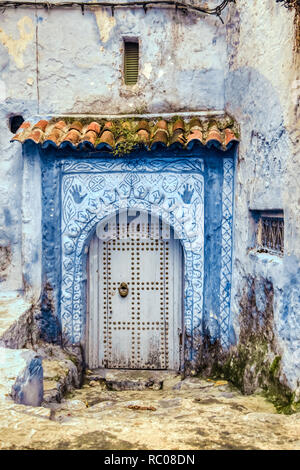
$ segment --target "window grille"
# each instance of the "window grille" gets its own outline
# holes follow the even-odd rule
[[[138,42],[124,41],[124,80],[126,85],[132,85],[136,84],[138,80],[139,64],[139,46]]]
[[[284,220],[282,211],[278,212],[274,212],[270,211],[270,213],[262,212],[258,214],[257,219],[256,244],[258,249],[262,251],[278,253],[283,254],[284,250]]]

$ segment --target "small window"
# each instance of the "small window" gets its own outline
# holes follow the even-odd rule
[[[126,85],[134,85],[138,82],[139,62],[139,45],[137,41],[133,41],[125,40],[124,43],[124,80]]]
[[[252,211],[252,214],[256,223],[256,247],[259,251],[279,254],[283,254],[284,250],[284,220],[283,211],[277,211]]]

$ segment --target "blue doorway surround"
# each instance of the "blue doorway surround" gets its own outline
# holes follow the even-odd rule
[[[59,327],[50,324],[47,320],[47,300],[42,308],[42,314],[45,319],[46,336],[53,340],[59,329],[65,344],[84,344],[86,311],[86,260],[89,242],[95,231],[97,223],[120,209],[129,208],[150,211],[166,220],[180,236],[184,254],[184,291],[183,310],[186,360],[192,362],[204,336],[209,336],[211,341],[219,340],[223,348],[227,349],[230,345],[230,298],[231,292],[233,205],[235,146],[225,152],[214,148],[202,148],[198,147],[192,151],[160,152],[139,152],[127,157],[117,158],[102,152],[78,156],[70,151],[64,152],[51,149],[39,150],[41,168],[42,208],[42,285],[51,286],[51,297]],[[25,156],[32,152],[32,143],[25,143]],[[181,227],[184,219],[184,231]]]

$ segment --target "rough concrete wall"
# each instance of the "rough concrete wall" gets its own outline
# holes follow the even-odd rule
[[[300,328],[299,225],[300,219],[299,192],[299,163],[295,159],[295,138],[294,141],[296,95],[293,91],[297,59],[295,49],[294,12],[287,10],[272,0],[240,0],[235,7],[231,6],[227,24],[227,35],[229,66],[228,74],[226,78],[226,110],[234,115],[241,127],[241,139],[235,186],[235,226],[234,273],[232,296],[232,309],[233,321],[238,335],[240,327],[241,300],[247,291],[249,283],[253,277],[258,280],[255,285],[255,301],[259,312],[264,305],[265,301],[263,291],[266,280],[272,284],[274,291],[274,326],[278,353],[281,357],[282,378],[292,389],[296,389],[300,374]],[[285,254],[283,258],[249,252],[253,238],[250,210],[283,209],[285,218]]]

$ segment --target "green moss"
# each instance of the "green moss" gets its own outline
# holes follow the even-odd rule
[[[275,383],[270,384],[263,390],[262,395],[269,401],[274,405],[278,413],[286,414],[289,415],[294,413],[300,410],[300,403],[295,403],[294,398],[294,394],[286,387],[285,387],[280,383]]]
[[[49,124],[53,124],[58,122],[60,121],[64,121],[67,125],[70,124],[74,123],[75,121],[79,121],[83,126],[88,125],[93,122],[95,122],[95,121],[101,125],[105,125],[103,124],[107,121],[103,119],[99,119],[99,118],[95,116],[83,117],[74,116],[70,115],[72,116],[65,116],[52,118],[49,122]]]
[[[272,377],[276,377],[275,376],[279,370],[280,366],[281,358],[281,356],[276,356],[273,361],[269,369],[269,373],[270,373]]]
[[[256,279],[249,277],[246,281],[243,295],[240,302],[240,332],[238,345],[225,352],[217,342],[212,343],[208,338],[204,338],[201,348],[201,362],[199,362],[199,369],[203,376],[209,376],[226,379],[245,394],[251,394],[260,391],[275,407],[279,413],[290,414],[300,410],[300,403],[296,403],[295,396],[290,389],[284,382],[284,378],[281,369],[281,358],[279,354],[274,332],[274,316],[273,307],[274,291],[272,283],[268,280],[261,278]],[[256,296],[260,296],[260,308],[258,308]],[[261,309],[261,301],[262,297],[265,303]]]
[[[234,355],[230,356],[221,368],[219,366],[218,374],[230,382],[244,393],[248,393],[245,387],[245,375],[253,373],[253,380],[262,391],[262,395],[275,406],[278,413],[291,414],[300,410],[300,403],[295,403],[295,396],[287,386],[280,381],[280,370],[281,356],[277,355],[270,364],[268,357],[268,344],[265,342],[253,341],[253,342],[246,345],[239,345]]]
[[[77,367],[79,366],[79,361],[77,357],[72,355],[68,355],[68,359]]]
[[[128,120],[124,121],[124,120],[115,121],[113,130],[115,141],[122,137],[124,139],[117,144],[113,150],[113,155],[117,157],[121,157],[129,154],[137,148],[139,142],[138,137],[135,131],[135,125]],[[125,126],[129,124],[130,128]]]

